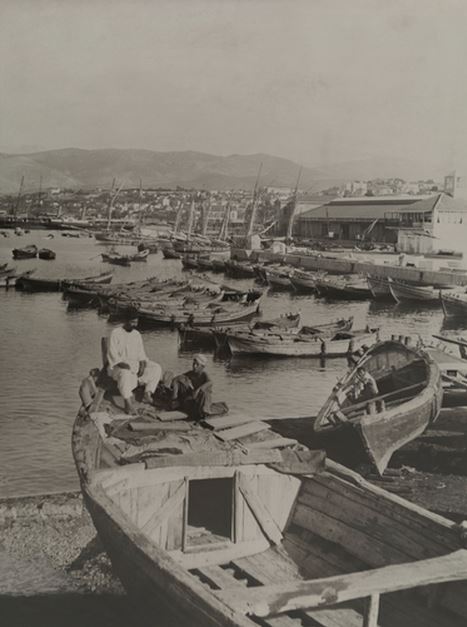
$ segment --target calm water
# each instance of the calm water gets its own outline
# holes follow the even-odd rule
[[[0,292],[1,351],[0,356],[0,495],[28,494],[78,488],[70,448],[71,426],[79,406],[78,389],[80,381],[91,367],[100,365],[100,338],[114,328],[93,310],[69,313],[60,293],[27,294],[12,290]],[[245,358],[219,360],[208,353],[209,367],[214,383],[214,399],[226,401],[232,409],[253,414],[276,416],[313,415],[319,408],[337,379],[346,369],[346,360],[328,360],[324,366],[316,359],[286,359],[272,360]],[[318,324],[343,316],[354,315],[354,329],[367,324],[380,327],[384,336],[393,333],[428,336],[442,328],[443,313],[437,309],[419,310],[367,302],[327,303],[310,296],[294,296],[286,292],[267,294],[263,308],[265,317],[300,309],[303,322]],[[71,239],[56,233],[54,239],[46,240],[46,232],[36,232],[20,237],[0,238],[0,264],[11,259],[11,248],[32,243],[56,250],[56,261],[28,260],[11,262],[19,269],[37,268],[36,276],[52,277],[80,277],[109,268],[108,264],[101,263],[98,254],[105,249],[91,238]],[[169,330],[144,331],[144,339],[148,355],[165,369],[181,372],[189,367],[193,353],[179,350],[177,333]],[[112,267],[115,271],[114,282],[135,280],[151,276],[178,276],[182,274],[180,260],[163,260],[160,254],[150,256],[148,263],[133,264],[131,268]],[[231,284],[250,286],[253,282],[229,280]]]

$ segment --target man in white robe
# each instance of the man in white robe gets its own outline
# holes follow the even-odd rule
[[[134,402],[133,391],[139,385],[143,385],[145,389],[143,401],[152,403],[154,393],[161,377],[162,370],[160,365],[149,360],[146,355],[141,335],[136,329],[138,322],[137,314],[130,312],[122,326],[114,329],[110,335],[107,354],[109,375],[117,382],[119,391],[124,400],[126,413],[134,412]]]

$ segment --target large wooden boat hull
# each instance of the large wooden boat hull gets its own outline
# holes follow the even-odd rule
[[[121,466],[117,465],[113,444],[100,441],[94,422],[82,411],[74,424],[72,447],[85,504],[119,579],[140,610],[142,619],[146,625],[162,624],[180,627],[301,627],[306,624],[322,627],[425,627],[429,626],[464,627],[467,616],[467,553],[460,526],[370,484],[354,472],[303,449],[300,457],[310,460],[287,472],[289,455],[264,453],[277,463],[241,463],[245,453],[226,455],[222,461],[206,454],[202,465],[180,465],[176,460],[184,455],[167,455]],[[197,482],[209,488],[220,480],[232,494],[230,542],[221,542],[213,535],[210,545],[198,546],[187,543]]]
[[[325,339],[318,337],[302,337],[298,335],[291,335],[283,334],[262,336],[251,333],[232,333],[227,335],[228,346],[233,354],[242,354],[259,355],[275,357],[319,357],[323,358],[342,357],[353,354],[365,347],[369,347],[378,340],[378,332],[369,332],[371,333],[349,334],[349,339]]]
[[[289,276],[285,274],[281,274],[267,270],[265,272],[268,285],[273,289],[284,290],[289,290],[293,288],[292,282]]]
[[[294,273],[289,277],[293,287],[296,291],[303,292],[315,293],[317,290],[316,285],[316,281],[317,277],[311,275],[311,274],[307,276],[302,273]]]
[[[382,475],[394,452],[423,433],[427,426],[436,419],[441,408],[443,394],[440,370],[432,358],[420,348],[416,350],[391,340],[380,343],[372,347],[334,389],[331,395],[319,413],[314,425],[314,431],[320,438],[320,445],[337,445],[339,440],[348,449],[349,433],[357,432],[367,456]],[[393,378],[396,383],[393,391],[379,396],[370,396],[361,402],[348,406],[345,395],[352,385],[358,368],[363,368],[370,373],[374,372],[380,374],[386,371],[385,376],[388,381]],[[360,408],[355,416],[351,407]],[[411,386],[411,376],[417,381]],[[411,392],[405,401],[406,391]],[[380,400],[385,404],[378,408]],[[405,365],[405,371],[400,368]]]

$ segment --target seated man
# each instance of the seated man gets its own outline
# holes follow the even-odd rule
[[[371,399],[377,396],[379,392],[377,382],[364,366],[359,366],[356,371],[353,383],[352,395],[355,402],[358,402]]]
[[[132,310],[127,313],[123,326],[115,328],[110,335],[107,358],[108,358],[108,373],[117,383],[119,391],[124,400],[126,413],[132,413],[134,409],[134,402],[133,391],[139,385],[145,386],[144,401],[152,403],[153,395],[161,376],[162,371],[160,365],[147,359],[141,335],[136,329],[138,322],[138,316],[136,311]]]
[[[195,419],[200,419],[210,414],[211,406],[211,401],[212,383],[205,369],[207,364],[206,358],[200,354],[196,354],[193,359],[192,369],[181,375],[176,376],[171,382],[172,400],[171,408],[179,408],[191,417]]]

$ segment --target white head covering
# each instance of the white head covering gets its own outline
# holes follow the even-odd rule
[[[196,354],[195,356],[194,354],[193,360],[197,360],[196,361],[204,366],[208,365],[207,364],[207,361],[204,355],[200,354]]]

